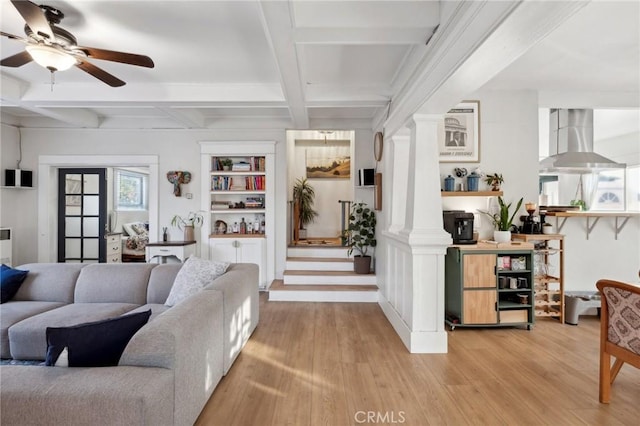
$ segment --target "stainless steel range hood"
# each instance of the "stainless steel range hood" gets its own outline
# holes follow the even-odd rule
[[[540,161],[540,173],[575,173],[579,174],[595,172],[603,170],[622,169],[626,168],[626,164],[615,162],[605,157],[593,152],[593,110],[587,109],[550,109],[550,125],[549,150],[550,156]]]

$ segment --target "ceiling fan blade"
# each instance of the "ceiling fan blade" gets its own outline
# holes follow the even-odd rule
[[[22,52],[5,58],[0,61],[0,66],[19,67],[28,63],[33,60],[31,56],[26,50]]]
[[[87,56],[91,58],[105,60],[150,68],[154,68],[154,63],[152,59],[147,56],[114,51],[95,48],[78,46],[77,49],[82,50]]]
[[[22,37],[7,33],[0,31],[0,35],[3,36],[4,36],[10,39],[21,41],[25,43],[28,43],[28,40]]]
[[[84,61],[80,61],[75,66],[79,68],[89,74],[109,85],[113,87],[117,87],[124,86],[126,83],[116,77],[96,66],[88,62]]]
[[[33,32],[52,41],[56,39],[43,10],[38,5],[26,0],[11,0],[11,2],[26,22],[26,23]]]

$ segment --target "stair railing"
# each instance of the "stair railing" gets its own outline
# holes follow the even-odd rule
[[[350,242],[350,238],[346,231],[348,227],[348,220],[350,213],[352,201],[344,200],[337,200],[341,205],[340,210],[341,208],[341,227],[340,238],[342,246],[347,246]]]

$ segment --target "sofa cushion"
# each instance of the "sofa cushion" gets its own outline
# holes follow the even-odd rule
[[[206,286],[212,283],[218,277],[224,274],[230,263],[205,260],[194,256],[190,256],[177,274],[173,286],[165,303],[168,306],[173,306],[200,291]]]
[[[65,303],[57,302],[27,301],[11,301],[2,305],[0,312],[0,358],[11,358],[8,329],[15,324],[25,319],[40,313],[60,307]]]
[[[109,319],[67,327],[47,327],[46,331],[47,349],[45,361],[46,366],[53,366],[62,352],[67,349],[69,367],[95,367],[116,366],[127,344],[133,335],[148,322],[152,310],[147,311],[129,314]]]
[[[174,425],[174,372],[168,369],[139,367],[78,368],[73,370],[62,368],[50,368],[42,366],[2,366],[0,376],[2,425],[41,425],[74,426],[99,425]]]
[[[149,321],[153,320],[159,315],[171,308],[171,307],[167,306],[163,304],[153,304],[149,303],[139,307],[133,310],[128,312],[124,315],[135,313],[142,312],[149,310],[151,310],[151,315]]]
[[[65,264],[57,263],[34,263],[18,266],[18,269],[30,271],[12,301],[43,301],[54,302],[73,303],[74,299],[74,291],[77,279],[81,270],[88,264],[76,263],[69,263]]]
[[[12,299],[17,292],[29,271],[14,269],[4,264],[0,265],[0,303],[5,303]]]
[[[90,264],[83,269],[78,278],[75,290],[75,303],[131,303],[139,305],[146,303],[147,293],[147,287],[151,271],[157,264],[135,264],[137,263],[123,264],[103,264]]]
[[[44,360],[47,348],[46,337],[46,327],[63,327],[112,318],[135,309],[139,305],[122,303],[73,303],[33,316],[17,323],[9,328],[10,349],[13,359],[27,359]]]
[[[160,264],[152,270],[149,280],[147,292],[147,303],[152,304],[164,304],[166,301],[179,271],[183,265],[182,263],[169,263],[165,264]]]

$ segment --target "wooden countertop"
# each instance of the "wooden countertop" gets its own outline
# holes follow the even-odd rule
[[[452,245],[449,247],[455,247],[462,251],[487,250],[494,250],[498,249],[502,251],[515,250],[534,250],[534,244],[527,242],[514,242],[498,243],[493,241],[487,240],[481,240],[477,244],[461,245]]]
[[[560,217],[631,217],[640,216],[640,212],[632,211],[599,211],[601,212],[593,211],[569,211],[565,212],[549,212],[545,213],[545,216]]]

